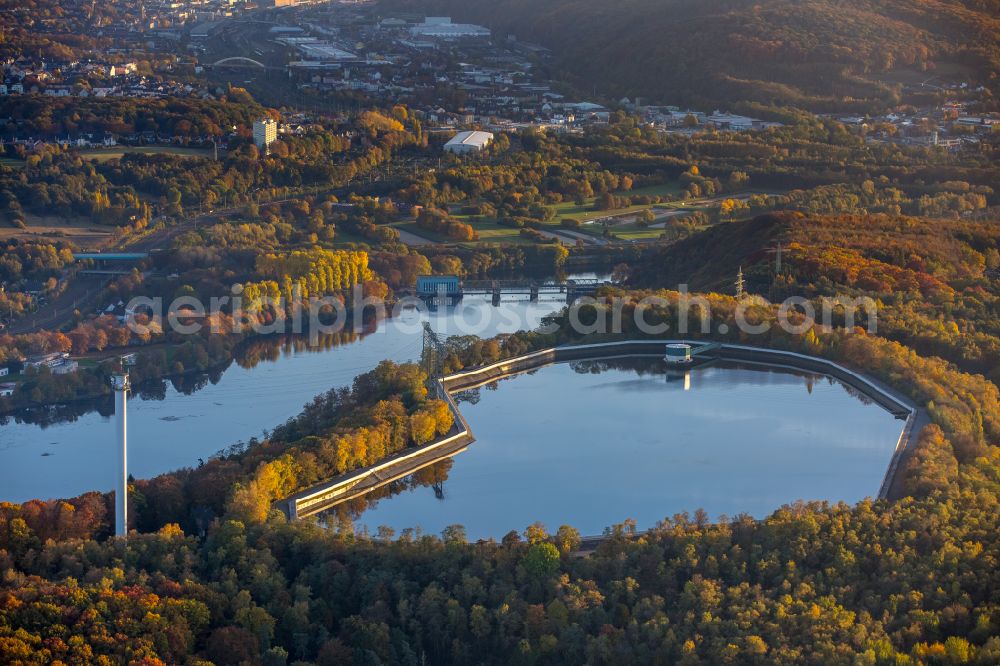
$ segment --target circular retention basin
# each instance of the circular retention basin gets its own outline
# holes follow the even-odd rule
[[[836,380],[812,373],[725,362],[696,367],[673,367],[658,358],[628,358],[556,364],[455,396],[476,441],[452,459],[372,494],[369,498],[334,509],[326,517],[355,517],[355,528],[375,532],[378,526],[438,533],[449,525],[463,524],[470,538],[499,537],[539,520],[553,531],[563,524],[573,525],[585,535],[599,535],[607,527],[633,517],[641,530],[679,512],[703,509],[712,517],[748,513],[759,518],[794,500],[854,501],[876,496],[904,423]]]

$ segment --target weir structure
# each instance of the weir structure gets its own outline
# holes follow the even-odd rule
[[[488,365],[434,378],[430,384],[434,395],[447,403],[455,418],[452,431],[436,441],[398,453],[375,465],[350,472],[305,490],[277,503],[291,520],[315,515],[340,504],[360,497],[371,491],[464,451],[475,439],[452,395],[551,364],[571,361],[639,357],[663,357],[666,344],[689,344],[695,361],[713,359],[815,372],[834,378],[863,395],[904,422],[890,462],[877,495],[880,500],[893,496],[897,470],[901,460],[909,453],[922,427],[930,421],[926,412],[900,393],[883,383],[828,360],[795,352],[725,343],[682,340],[627,340],[613,342],[553,347],[496,362]]]
[[[595,279],[587,278],[539,280],[525,279],[463,281],[456,275],[440,275],[438,276],[417,276],[415,295],[430,303],[453,304],[468,295],[481,295],[490,296],[494,307],[499,305],[503,295],[527,295],[532,302],[538,301],[541,295],[564,295],[568,304],[581,297],[594,295],[599,287],[613,284]]]

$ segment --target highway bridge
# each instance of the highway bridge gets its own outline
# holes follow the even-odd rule
[[[210,64],[213,67],[229,66],[238,67],[244,67],[248,66],[266,69],[266,65],[254,59],[242,56],[234,56],[230,57],[224,58]]]
[[[91,253],[73,253],[74,262],[93,262],[92,266],[80,270],[78,274],[84,276],[111,277],[131,274],[134,265],[150,256],[145,252],[93,252]]]
[[[149,254],[145,252],[135,252],[131,253],[125,252],[115,253],[111,252],[107,253],[95,252],[97,253],[73,253],[74,261],[92,260],[99,261],[113,261],[136,262],[148,258]]]
[[[255,59],[244,56],[232,56],[209,63],[205,63],[201,65],[207,69],[221,69],[225,68],[240,69],[247,69],[269,71],[285,70],[285,66],[274,66],[263,63]]]

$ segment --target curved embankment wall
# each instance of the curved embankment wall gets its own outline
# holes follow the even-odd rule
[[[900,461],[912,450],[910,446],[927,420],[925,414],[908,399],[883,383],[824,359],[793,352],[731,344],[709,344],[702,341],[667,340],[630,340],[615,342],[555,347],[504,360],[485,366],[455,373],[438,379],[435,385],[438,396],[447,402],[455,418],[455,425],[448,435],[431,443],[395,455],[373,466],[342,475],[292,496],[283,502],[286,513],[292,519],[310,516],[366,493],[393,480],[399,479],[464,450],[474,439],[468,424],[452,397],[453,393],[478,387],[506,377],[561,362],[635,356],[663,356],[666,343],[690,343],[699,356],[815,372],[835,378],[863,395],[905,422],[878,494],[879,499],[891,497]],[[710,350],[699,353],[696,348],[707,345]]]

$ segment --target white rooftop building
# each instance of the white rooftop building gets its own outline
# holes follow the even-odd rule
[[[457,154],[465,154],[479,152],[483,150],[491,143],[494,138],[493,134],[489,132],[477,131],[464,131],[459,133],[444,145],[445,151]]]
[[[416,37],[447,39],[466,39],[473,38],[490,39],[491,31],[486,27],[470,24],[453,24],[450,17],[427,17],[423,24],[419,24],[410,28],[411,34]]]
[[[323,62],[354,61],[358,59],[359,56],[328,43],[318,42],[313,43],[303,43],[298,46],[299,50],[307,60],[315,60]]]

